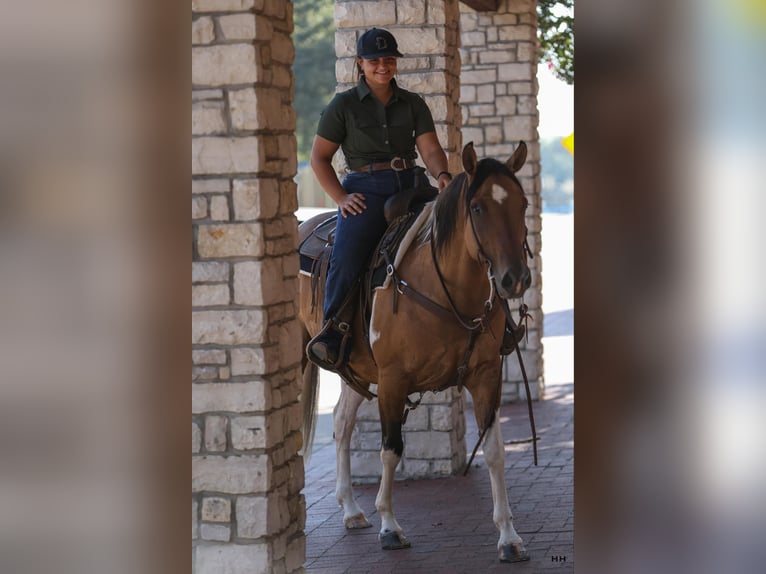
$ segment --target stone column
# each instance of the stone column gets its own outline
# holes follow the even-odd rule
[[[474,141],[478,157],[493,157],[502,161],[508,159],[520,140],[525,140],[529,150],[527,162],[518,175],[529,201],[526,223],[529,231],[529,242],[534,258],[529,262],[532,273],[532,284],[524,298],[533,319],[529,323],[528,339],[520,345],[533,399],[542,396],[544,388],[542,346],[543,327],[540,246],[541,218],[540,149],[538,136],[536,35],[537,31],[536,0],[501,0],[497,12],[477,12],[461,3],[460,21],[462,46],[460,50],[462,62],[460,103],[462,109],[464,141]],[[504,360],[502,402],[508,402],[526,397],[518,360],[515,353]],[[518,302],[511,309],[518,309]]]
[[[339,0],[335,3],[337,72],[338,90],[348,89],[356,83],[354,59],[357,39],[367,29],[374,26],[385,28],[394,34],[404,57],[399,60],[397,81],[400,86],[423,96],[434,116],[438,138],[447,153],[451,172],[462,171],[460,157],[462,144],[459,127],[461,123],[459,99],[460,62],[458,50],[459,32],[459,10],[457,0],[388,0],[373,2],[358,0],[347,1]],[[404,428],[405,452],[397,472],[399,477],[419,478],[449,475],[463,468],[466,459],[465,430],[462,395],[453,388],[441,393],[426,395],[420,407],[411,413]],[[360,409],[356,433],[352,439],[352,477],[359,481],[377,481],[380,476],[380,429],[376,402],[364,404]]]
[[[296,315],[298,260],[294,251],[297,244],[297,194],[293,179],[297,165],[291,64],[294,58],[292,4],[277,0],[193,0],[192,5],[192,299],[192,537],[196,574],[273,573],[302,572],[305,558],[305,502],[301,491],[304,479],[303,459],[297,454],[302,444],[300,394],[301,337]]]

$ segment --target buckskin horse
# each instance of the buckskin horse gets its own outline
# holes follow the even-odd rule
[[[402,425],[409,394],[442,390],[454,385],[464,385],[472,395],[476,420],[481,436],[486,436],[484,450],[489,471],[494,508],[492,517],[499,531],[499,560],[510,563],[529,559],[521,538],[514,528],[504,480],[504,446],[497,413],[500,404],[502,359],[500,349],[508,308],[504,299],[520,298],[532,281],[526,261],[527,253],[525,215],[528,204],[516,175],[526,160],[527,147],[522,141],[506,163],[489,158],[478,160],[471,142],[462,150],[463,173],[458,174],[433,202],[423,230],[396,265],[387,267],[393,281],[373,293],[368,332],[360,312],[353,321],[355,335],[348,365],[356,376],[355,389],[345,383],[333,414],[337,457],[336,497],[343,510],[344,526],[350,530],[371,526],[355,499],[351,488],[350,441],[359,407],[370,384],[376,383],[382,434],[382,475],[375,505],[382,521],[379,538],[384,550],[411,546],[393,513],[392,496],[395,469],[403,453]],[[304,436],[309,450],[316,407],[318,369],[306,359],[304,350],[303,372]],[[300,317],[305,328],[304,343],[321,328],[321,300],[312,302],[311,277],[300,276]],[[301,225],[299,234],[302,241],[318,224],[316,216]]]

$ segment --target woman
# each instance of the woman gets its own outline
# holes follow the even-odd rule
[[[421,97],[397,86],[394,76],[397,70],[397,58],[402,57],[393,34],[385,30],[373,27],[361,35],[358,41],[356,63],[360,76],[357,86],[335,96],[322,113],[311,153],[311,166],[323,190],[339,205],[339,216],[326,284],[323,313],[323,329],[308,345],[307,354],[312,361],[325,369],[337,371],[347,359],[346,352],[341,352],[341,342],[348,325],[337,318],[337,314],[387,227],[383,213],[384,202],[393,194],[413,186],[416,149],[420,154],[429,172],[436,177],[441,192],[451,179],[446,155],[437,138],[431,112]],[[340,184],[331,162],[339,146],[344,153],[349,171]],[[347,341],[343,349],[351,349]]]

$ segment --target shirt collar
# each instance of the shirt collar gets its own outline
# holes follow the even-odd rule
[[[360,101],[363,101],[367,96],[371,94],[371,90],[367,84],[364,76],[360,76],[358,83],[356,87],[357,95]],[[393,93],[391,101],[398,99],[398,87],[394,78],[391,78],[391,84],[393,89]]]

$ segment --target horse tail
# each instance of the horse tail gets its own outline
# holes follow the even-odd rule
[[[304,350],[302,377],[302,392],[301,392],[303,407],[303,450],[304,464],[307,464],[310,459],[315,434],[319,384],[318,378],[319,374],[319,370],[317,366],[306,358]],[[305,343],[307,344],[308,340],[308,333],[304,332]]]

